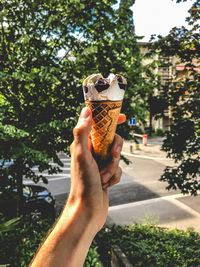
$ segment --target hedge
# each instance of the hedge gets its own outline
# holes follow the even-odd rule
[[[105,267],[110,267],[110,257],[111,247],[115,245],[119,246],[123,252],[127,255],[128,259],[133,265],[135,267],[200,267],[200,234],[190,229],[186,231],[178,230],[179,229],[170,230],[147,224],[137,224],[129,226],[121,226],[113,225],[105,228],[98,233],[90,249],[84,267],[100,267],[102,261]],[[35,216],[28,216],[21,219],[19,223],[14,230],[12,228],[9,232],[0,232],[0,265],[7,264],[11,267],[24,267],[28,265],[35,253],[39,245],[47,234],[52,225],[51,221],[42,219]],[[0,223],[4,220],[0,217]]]
[[[136,224],[129,226],[121,226],[113,225],[102,230],[97,236],[98,250],[101,255],[101,259],[106,267],[110,267],[110,256],[111,246],[116,245],[120,247],[134,267],[200,267],[200,234],[190,229],[186,231],[179,230],[177,229],[171,230],[147,224]]]
[[[52,226],[52,221],[46,219],[42,219],[37,216],[27,216],[22,218],[16,228],[6,232],[1,230],[0,235],[0,266],[5,265],[11,267],[27,267],[31,260],[34,256],[40,244],[47,234],[49,230]],[[93,244],[90,249],[85,263],[85,267],[100,267],[99,256],[96,248]],[[0,224],[6,220],[0,216]]]

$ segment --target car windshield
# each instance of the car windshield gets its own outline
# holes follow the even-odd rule
[[[23,189],[23,195],[26,196],[30,196],[28,197],[32,196],[33,193],[30,187],[26,186],[24,186]]]
[[[8,167],[13,164],[13,160],[6,160],[0,159],[0,167],[4,167],[4,168]]]

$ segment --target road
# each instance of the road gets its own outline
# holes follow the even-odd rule
[[[133,157],[126,157],[134,163],[127,165],[122,161],[120,163],[123,173],[120,183],[109,190],[110,200],[110,206],[112,206],[137,201],[153,198],[169,194],[169,192],[165,190],[165,186],[163,182],[159,182],[158,180],[165,167],[165,165],[150,159]],[[41,182],[38,183],[47,187],[52,193],[58,201],[62,201],[66,200],[68,194],[70,189],[70,159],[63,154],[61,154],[60,158],[65,166],[62,168],[63,172],[55,175],[45,175],[48,179],[49,183],[46,185]],[[36,168],[34,172],[39,173]]]
[[[167,184],[158,180],[167,165],[174,165],[171,161],[166,158],[165,154],[161,153],[151,153],[148,151],[137,151],[132,155],[126,145],[122,153],[124,155],[132,162],[130,165],[126,165],[122,160],[120,163],[123,173],[120,183],[109,189],[110,207],[108,219],[108,223],[113,223],[126,224],[140,221],[147,216],[157,218],[162,225],[170,225],[171,221],[175,222],[178,227],[177,221],[182,223],[180,227],[184,228],[191,225],[195,227],[195,229],[200,230],[198,227],[199,223],[193,224],[192,220],[196,216],[200,223],[200,210],[199,205],[200,197],[181,196],[180,192],[174,191],[167,191],[166,188]],[[60,154],[60,158],[64,164],[63,171],[64,172],[54,175],[47,176],[49,182],[46,186],[42,182],[38,183],[47,187],[52,193],[55,196],[58,210],[61,210],[68,196],[70,188],[70,159],[63,154]],[[186,222],[183,224],[183,219]]]
[[[138,222],[142,222],[146,220],[150,221],[165,227],[186,229],[191,227],[200,232],[200,196],[195,197],[186,195],[182,195],[179,191],[166,191],[167,183],[159,181],[159,180],[166,166],[174,166],[174,162],[166,157],[166,153],[160,150],[160,143],[154,143],[154,141],[146,147],[140,146],[141,150],[136,150],[130,153],[130,147],[131,143],[125,142],[122,154],[133,162],[128,166],[121,162],[121,166],[123,170],[123,175],[120,184],[110,190],[110,203],[109,214],[107,222],[108,224],[113,223],[125,225]]]

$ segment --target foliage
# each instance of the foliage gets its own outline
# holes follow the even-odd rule
[[[23,267],[28,266],[31,260],[34,256],[40,244],[47,234],[49,230],[52,226],[52,221],[46,219],[42,219],[35,215],[28,215],[30,216],[22,217],[18,222],[12,220],[14,224],[15,228],[9,226],[9,231],[7,227],[6,232],[4,227],[0,229],[0,265],[3,264],[14,267]],[[96,267],[101,266],[99,260],[99,256],[97,252],[95,244],[91,246],[86,259],[85,267]],[[0,219],[0,226],[8,224],[2,216]],[[11,224],[11,221],[8,222]]]
[[[97,251],[97,247],[93,245],[92,245],[89,250],[88,254],[86,258],[86,260],[84,264],[84,267],[100,267],[102,266],[99,257],[100,259],[100,256]]]
[[[200,159],[199,155],[200,145],[200,112],[199,89],[200,80],[199,65],[199,56],[200,42],[198,30],[199,30],[199,25],[200,13],[198,12],[200,7],[199,1],[195,1],[189,11],[189,16],[186,20],[189,26],[188,30],[186,27],[177,28],[173,28],[166,37],[160,37],[158,41],[155,42],[152,49],[159,51],[160,55],[166,58],[176,58],[176,64],[180,64],[183,66],[182,75],[176,72],[176,76],[174,79],[164,83],[160,88],[160,93],[159,97],[163,99],[171,109],[172,113],[172,122],[169,130],[166,134],[162,149],[167,152],[168,157],[174,159],[178,166],[174,167],[167,167],[161,178],[162,181],[167,181],[168,185],[167,189],[180,189],[182,193],[189,193],[193,195],[197,194],[200,187],[200,182],[199,178],[200,172]]]
[[[11,219],[7,221],[1,222],[0,225],[0,231],[1,233],[6,232],[8,232],[14,229],[15,229],[15,228],[19,221],[19,218],[15,218]]]
[[[184,231],[176,229],[172,230],[161,228],[147,224],[137,224],[129,226],[120,226],[114,225],[106,228],[98,234],[98,241],[101,253],[106,250],[110,254],[111,246],[116,245],[120,247],[122,251],[126,254],[130,262],[136,267],[164,267],[162,266],[169,267],[175,266],[184,267],[195,267],[200,265],[200,235],[192,230]],[[106,257],[110,257],[108,253]],[[108,261],[106,266],[109,266]]]
[[[0,159],[13,160],[14,164],[9,168],[0,168],[0,175],[12,186],[17,187],[19,203],[22,195],[22,177],[32,179],[35,183],[42,179],[47,184],[47,179],[42,175],[36,175],[32,167],[37,165],[40,173],[47,169],[50,174],[59,172],[62,165],[57,153],[61,151],[67,152],[72,139],[72,130],[74,126],[83,101],[81,82],[87,75],[93,72],[101,72],[106,75],[111,72],[124,74],[127,78],[129,83],[123,109],[128,117],[135,116],[144,121],[144,112],[140,112],[146,108],[146,96],[149,92],[149,88],[141,74],[141,60],[135,35],[131,7],[134,3],[134,0],[125,1],[121,0],[118,6],[116,0],[110,1],[106,0],[102,1],[52,0],[45,1],[37,0],[2,0],[0,4],[0,132]],[[124,137],[129,138],[130,127],[126,124],[118,130]],[[138,97],[142,90],[144,97]],[[55,162],[56,165],[49,164]]]
[[[50,221],[46,220],[42,220],[37,216],[27,216],[22,218],[18,224],[15,228],[8,232],[0,232],[0,264],[9,264],[13,267],[22,266],[28,266],[28,264],[31,260],[35,253],[40,243],[45,236],[51,225]]]

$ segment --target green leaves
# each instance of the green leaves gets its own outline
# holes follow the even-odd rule
[[[105,260],[106,255],[109,259],[111,248],[117,244],[126,255],[131,263],[136,267],[142,267],[146,266],[151,267],[164,267],[178,266],[182,267],[197,266],[200,264],[199,256],[200,250],[199,251],[200,238],[199,234],[191,230],[185,231],[177,230],[179,229],[170,230],[154,226],[150,224],[134,224],[136,225],[124,226],[120,226],[114,225],[104,229],[97,235],[97,241],[99,248]]]
[[[2,139],[10,137],[8,138],[13,138],[20,139],[18,138],[28,137],[29,135],[29,133],[23,130],[19,129],[12,125],[3,125],[1,122],[0,125],[0,135]]]
[[[19,220],[14,229],[8,232],[0,232],[0,247],[1,263],[9,263],[9,266],[27,266],[30,262],[43,238],[45,237],[50,228],[53,223],[48,220],[43,220],[37,216],[31,215],[33,216],[25,216]]]
[[[200,131],[200,112],[199,89],[200,80],[199,65],[199,51],[200,43],[198,33],[197,35],[199,13],[194,10],[199,9],[199,1],[195,1],[192,6],[189,13],[191,15],[186,19],[190,26],[189,28],[182,27],[178,28],[173,28],[167,36],[159,39],[159,41],[154,43],[154,49],[159,49],[161,55],[165,58],[174,58],[177,64],[181,66],[181,70],[174,66],[176,73],[175,79],[171,80],[160,86],[159,94],[160,99],[166,103],[172,114],[172,120],[170,128],[166,135],[163,145],[163,149],[167,152],[168,157],[173,158],[177,164],[177,166],[173,168],[167,167],[161,178],[162,181],[167,181],[168,185],[167,189],[180,189],[182,193],[189,193],[193,195],[197,194],[200,187],[200,179],[199,181],[200,169],[199,161],[200,141],[199,135]]]
[[[20,220],[20,218],[16,218],[3,222],[0,223],[0,233],[3,233],[8,232],[15,229],[18,224]]]
[[[23,177],[30,178],[36,182],[44,177],[35,175],[31,168],[36,164],[41,172],[46,170],[50,173],[59,172],[60,162],[58,158],[58,152],[63,151],[67,152],[73,137],[72,131],[84,101],[82,92],[81,83],[86,76],[94,72],[101,72],[106,76],[111,72],[120,73],[127,78],[129,86],[126,92],[123,110],[128,118],[134,116],[140,121],[144,122],[148,107],[147,100],[153,87],[146,83],[141,73],[143,72],[139,50],[134,32],[133,16],[131,8],[135,1],[120,1],[119,8],[112,8],[117,4],[116,0],[107,1],[85,0],[49,0],[45,1],[39,0],[34,1],[28,0],[15,0],[11,1],[1,1],[0,8],[1,15],[0,34],[0,159],[14,159],[13,168],[6,171],[2,170],[4,177],[11,176],[16,182]],[[119,129],[124,137],[130,138],[130,127],[126,124]],[[48,164],[52,161],[58,164],[57,168],[53,168]],[[142,97],[139,96],[142,90]]]

